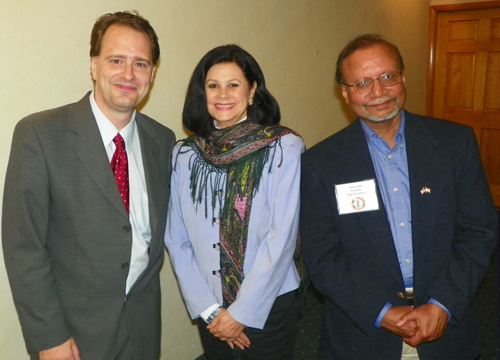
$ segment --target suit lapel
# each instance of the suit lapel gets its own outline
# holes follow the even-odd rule
[[[421,262],[425,261],[425,255],[432,244],[432,236],[436,222],[439,218],[438,210],[443,188],[446,184],[444,182],[444,172],[446,160],[439,156],[435,148],[439,146],[439,141],[434,138],[421,121],[420,117],[406,112],[406,124],[405,135],[407,146],[408,163],[410,182],[410,194],[412,209],[412,232],[414,255],[414,262]],[[430,192],[420,192],[424,187],[428,188]],[[425,268],[421,266],[414,266],[414,269]],[[418,276],[416,271],[414,277]]]
[[[381,195],[378,182],[376,181],[377,196],[379,204],[379,210],[355,214],[364,227],[364,230],[377,250],[381,258],[389,269],[398,283],[403,284],[401,272],[389,223],[386,214],[386,210]],[[346,135],[348,139],[359,139],[359,144],[345,143],[339,158],[345,160],[345,173],[352,178],[346,178],[346,183],[376,178],[375,171],[363,130],[359,119],[350,127],[350,133]]]
[[[137,112],[136,122],[137,121],[139,136],[141,144],[141,150],[145,175],[148,196],[149,210],[149,214],[152,237],[151,241],[155,241],[155,235],[158,224],[158,215],[157,210],[162,206],[158,202],[160,201],[160,197],[154,195],[160,193],[160,175],[159,170],[160,166],[159,161],[160,154],[158,145],[155,139],[155,133],[143,115]]]
[[[100,133],[94,116],[92,112],[89,100],[87,95],[75,105],[74,117],[71,121],[70,129],[75,135],[72,146],[75,152],[97,186],[124,218],[128,220],[128,215],[124,207],[116,182],[112,173]]]

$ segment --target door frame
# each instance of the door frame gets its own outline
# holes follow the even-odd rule
[[[500,7],[500,0],[493,1],[487,1],[472,3],[442,5],[430,6],[429,23],[428,59],[427,76],[426,107],[425,111],[427,116],[432,115],[433,103],[434,89],[436,46],[436,20],[438,12],[444,12],[468,10],[473,10],[493,8]]]

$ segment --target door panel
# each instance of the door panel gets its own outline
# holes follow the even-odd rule
[[[427,115],[452,121],[472,127],[479,143],[482,159],[496,206],[500,206],[500,0],[475,4],[480,8],[474,8],[474,3],[449,6],[437,6],[431,8],[430,53],[427,102]]]
[[[485,97],[485,102],[484,106],[485,110],[500,110],[500,82],[498,78],[500,66],[500,52],[489,52],[488,66],[486,72]]]

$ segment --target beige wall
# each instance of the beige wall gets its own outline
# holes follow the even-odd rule
[[[0,185],[2,189],[13,128],[19,119],[33,112],[79,100],[92,86],[89,74],[88,42],[91,28],[96,18],[103,13],[126,9],[137,9],[153,24],[160,38],[162,56],[153,90],[143,111],[173,129],[179,138],[185,137],[180,118],[186,86],[192,70],[202,55],[215,46],[228,43],[237,43],[254,55],[264,70],[269,88],[281,104],[284,124],[300,131],[309,147],[347,125],[352,116],[344,107],[334,82],[334,68],[337,54],[348,40],[361,33],[372,32],[380,33],[399,45],[407,64],[408,109],[420,113],[424,110],[429,0],[360,0],[354,1],[332,0],[256,0],[252,1],[230,0],[147,0],[140,2],[127,0],[87,1],[49,0],[42,1],[28,0],[8,1],[0,0],[0,68],[2,83],[0,89]],[[202,353],[195,327],[190,323],[168,261],[162,271],[163,295],[163,359],[192,360]],[[0,360],[26,359],[21,332],[10,294],[4,266],[0,265]]]

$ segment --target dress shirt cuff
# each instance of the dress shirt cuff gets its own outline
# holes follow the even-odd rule
[[[213,312],[215,310],[219,307],[220,307],[220,304],[216,303],[215,303],[200,314],[200,316],[206,323],[209,317]]]
[[[376,320],[375,324],[374,325],[375,327],[380,328],[380,325],[383,318],[389,309],[393,306],[391,303],[387,302],[381,311],[379,315]]]
[[[430,298],[427,303],[431,303],[436,305],[442,308],[448,315],[448,321],[450,321],[452,317],[452,316],[449,310],[442,304],[438,301],[433,298]]]

